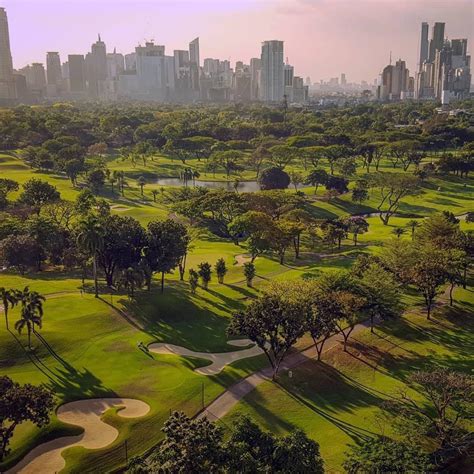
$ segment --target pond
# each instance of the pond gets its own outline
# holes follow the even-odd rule
[[[212,189],[223,189],[231,191],[235,191],[235,185],[234,181],[220,181],[200,180],[196,179],[195,181],[189,180],[187,186],[195,186],[206,187]],[[243,192],[253,192],[260,191],[260,186],[256,180],[252,180],[250,181],[240,181],[238,187],[238,191]],[[158,178],[156,184],[164,186],[178,187],[185,186],[184,181],[179,178]],[[301,185],[297,188],[302,188],[306,186]]]

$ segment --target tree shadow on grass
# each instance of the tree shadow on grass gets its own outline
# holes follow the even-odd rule
[[[155,291],[141,293],[139,301],[122,299],[118,302],[123,305],[126,314],[131,315],[141,329],[158,342],[169,342],[197,351],[219,352],[233,350],[226,343],[226,330],[229,320],[226,316],[233,309],[226,304],[236,305],[236,301],[226,297],[222,303],[206,297],[205,290],[198,290],[198,295],[192,295],[180,285],[175,286],[168,286],[163,294]]]
[[[15,334],[10,332],[35,367],[47,378],[46,386],[55,393],[60,396],[63,401],[77,400],[78,399],[107,396],[112,397],[116,396],[114,391],[104,386],[101,380],[97,378],[94,374],[87,369],[78,370],[56,353],[42,335],[35,334],[58,364],[52,367],[46,363],[40,355],[34,351],[27,350]]]
[[[343,420],[336,415],[342,412],[350,413],[359,408],[379,405],[384,400],[379,394],[372,391],[365,386],[346,376],[324,362],[310,361],[301,367],[295,370],[295,374],[292,379],[286,378],[277,385],[292,398],[308,408],[335,426],[355,441],[371,438],[375,433]],[[307,378],[311,374],[312,379]],[[311,382],[304,382],[311,379]]]

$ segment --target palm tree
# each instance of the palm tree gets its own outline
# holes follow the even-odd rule
[[[418,221],[414,220],[410,220],[407,224],[407,227],[411,228],[411,234],[412,240],[414,240],[415,232],[416,228],[420,226],[420,224]]]
[[[17,291],[12,289],[8,290],[4,287],[0,287],[0,299],[2,303],[4,310],[5,315],[6,329],[9,330],[8,312],[9,308],[14,307],[18,302]]]
[[[396,238],[400,238],[405,232],[405,229],[401,227],[397,227],[392,230],[392,233],[398,237]]]
[[[156,199],[158,194],[159,194],[159,191],[155,189],[150,193],[152,193],[154,202],[156,203]]]
[[[143,272],[138,268],[134,267],[130,267],[122,271],[119,281],[119,287],[123,287],[127,289],[129,298],[134,298],[134,293],[136,288],[142,288],[144,281],[144,276]]]
[[[28,332],[28,347],[31,351],[31,332],[35,332],[35,324],[40,328],[42,327],[43,307],[43,303],[46,298],[35,291],[30,292],[28,287],[25,287],[23,291],[18,292],[18,297],[21,302],[22,307],[21,310],[21,317],[15,324],[15,328],[20,335],[22,330],[26,325]]]
[[[114,176],[112,176],[108,178],[109,182],[111,186],[111,193],[114,194],[114,185],[117,181],[117,178]]]
[[[142,176],[141,176],[137,179],[137,183],[141,190],[141,195],[143,198],[144,194],[144,190],[143,189],[146,183],[146,179]]]
[[[80,222],[80,231],[77,237],[78,244],[87,251],[92,258],[93,262],[93,271],[95,291],[95,297],[98,298],[98,288],[97,265],[97,254],[103,245],[103,229],[101,223],[97,217],[91,214],[90,213],[84,220]]]

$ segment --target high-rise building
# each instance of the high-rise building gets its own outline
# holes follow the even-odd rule
[[[345,73],[341,73],[340,80],[340,85],[342,86],[346,86],[347,84],[346,74]]]
[[[381,81],[377,91],[377,98],[382,101],[393,100],[398,100],[411,97],[413,90],[410,90],[410,84],[413,84],[413,80],[410,81],[409,71],[406,67],[406,62],[399,59],[394,65],[390,64],[384,68],[381,77]]]
[[[53,85],[58,86],[61,84],[62,80],[61,64],[60,57],[58,52],[48,52],[46,57],[47,75],[47,85]]]
[[[125,70],[128,71],[135,71],[136,69],[136,53],[134,52],[135,53],[130,53],[125,55]]]
[[[266,41],[262,43],[261,58],[262,67],[261,68],[261,84],[260,91],[262,100],[268,102],[275,102],[283,100],[285,87],[284,86],[284,50],[283,41],[271,40],[273,41]]]
[[[420,50],[420,65],[418,73],[416,74],[415,97],[420,99],[437,98],[445,104],[452,98],[463,98],[469,95],[471,78],[470,67],[470,57],[467,53],[467,39],[454,39],[450,41],[444,40],[445,24],[439,22],[434,25],[427,55],[423,61],[428,33],[428,23],[422,23],[422,34]]]
[[[15,79],[13,73],[13,67],[10,46],[9,31],[7,14],[4,8],[0,8],[0,103],[6,104],[13,103],[17,97],[15,83]]]
[[[445,23],[441,22],[435,22],[432,32],[432,38],[429,45],[429,56],[428,58],[430,62],[434,62],[436,55],[436,51],[441,50],[443,46],[444,42]]]
[[[200,76],[200,57],[199,42],[199,38],[195,38],[194,40],[189,43],[189,59],[190,81],[191,90],[198,91],[200,90],[200,82],[199,84]]]
[[[125,65],[124,56],[116,51],[115,47],[113,53],[107,53],[107,78],[112,79],[117,79],[120,74],[125,70]]]
[[[293,83],[294,73],[294,68],[293,66],[289,64],[285,64],[284,67],[284,86],[287,87],[292,87]]]
[[[250,71],[251,81],[250,88],[251,90],[250,95],[250,99],[253,101],[258,100],[260,96],[260,84],[261,68],[262,62],[260,58],[251,58],[250,63]]]
[[[82,55],[72,54],[74,55],[68,55],[68,61],[69,83],[69,91],[74,94],[80,93],[84,93],[86,90],[85,65],[84,56]]]
[[[85,63],[86,73],[86,78],[88,86],[88,92],[91,97],[97,98],[99,95],[100,82],[107,80],[107,60],[106,45],[101,39],[100,35],[98,35],[98,41],[92,44],[91,48],[91,52],[86,55]]]
[[[419,65],[419,69],[421,70],[423,63],[428,60],[429,56],[429,42],[428,38],[429,32],[429,27],[428,23],[424,22],[423,22],[421,26],[421,31],[420,50]]]

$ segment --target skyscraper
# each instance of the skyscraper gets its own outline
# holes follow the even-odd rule
[[[99,97],[99,83],[106,80],[107,76],[107,60],[106,45],[101,39],[100,35],[98,35],[98,41],[92,44],[91,48],[91,52],[86,55],[86,77],[88,85],[89,94],[93,97]]]
[[[444,42],[445,23],[441,22],[436,22],[432,31],[432,38],[430,42],[429,49],[429,61],[432,62],[434,61],[436,56],[436,52],[442,49]]]
[[[189,43],[189,60],[190,76],[191,88],[195,91],[199,91],[200,87],[199,83],[200,75],[200,57],[199,42],[199,38],[195,38],[194,40]]]
[[[423,63],[428,60],[429,54],[429,40],[428,42],[429,27],[428,23],[424,22],[423,22],[421,26],[421,33],[420,48],[419,69],[421,70]]]
[[[16,94],[15,81],[14,77],[9,35],[8,20],[6,12],[4,8],[0,8],[0,102],[7,104],[15,101],[17,97]]]
[[[261,100],[268,102],[275,102],[283,100],[284,94],[284,52],[283,41],[271,40],[273,41],[266,41],[262,43],[261,58],[262,67],[261,72]]]
[[[62,77],[61,64],[60,57],[58,52],[47,52],[46,60],[47,72],[47,82],[48,86],[54,86],[59,87],[62,82]]]
[[[74,55],[68,55],[69,82],[69,89],[71,93],[81,93],[85,92],[86,88],[85,71],[85,64],[83,55]]]
[[[251,58],[250,63],[251,88],[251,92],[250,96],[251,100],[258,100],[260,95],[260,84],[261,66],[262,62],[260,58]]]

